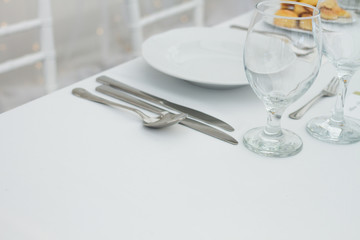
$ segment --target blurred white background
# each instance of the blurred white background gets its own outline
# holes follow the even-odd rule
[[[56,55],[58,88],[61,88],[111,67],[122,63],[135,57],[129,34],[128,13],[126,9],[124,0],[51,0],[51,4]],[[0,75],[0,113],[42,96],[46,93],[44,85],[43,66],[40,61],[38,63],[5,73]],[[250,10],[256,5],[257,0],[204,0],[204,26],[212,26]],[[39,30],[31,30],[24,32],[0,37],[0,63],[4,62],[27,53],[36,52],[40,50]],[[38,0],[0,0],[0,28],[29,19],[37,18]],[[157,33],[173,28],[191,26],[193,14],[189,13],[183,13],[149,26],[144,29],[145,38]],[[139,0],[142,17],[188,0]],[[102,45],[105,34],[108,39],[107,43],[108,53],[104,55]],[[108,28],[103,28],[104,22],[108,23]]]

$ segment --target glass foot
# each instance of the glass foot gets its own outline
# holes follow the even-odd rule
[[[349,144],[354,143],[360,141],[360,124],[356,123],[355,121],[345,117],[345,121],[340,123],[332,121],[329,117],[324,116],[318,117],[313,119],[308,122],[306,128],[309,134],[314,137],[322,141],[330,143],[339,144]]]
[[[264,133],[264,127],[255,128],[250,130],[246,132],[243,138],[243,142],[246,148],[256,153],[264,156],[275,157],[287,157],[292,156],[300,152],[302,148],[302,141],[300,137],[294,133],[288,130],[282,129],[282,134],[277,136],[271,136]]]

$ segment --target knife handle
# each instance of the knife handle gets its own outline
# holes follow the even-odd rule
[[[110,96],[128,103],[144,109],[151,112],[159,114],[164,111],[163,110],[163,109],[157,107],[149,104],[145,102],[120,91],[106,85],[101,85],[96,88],[96,91],[103,93]]]
[[[114,86],[124,91],[149,101],[157,103],[162,100],[152,96],[152,95],[135,88],[118,81],[116,81],[113,79],[109,77],[105,76],[101,76],[97,78],[97,81],[103,84],[107,85]]]

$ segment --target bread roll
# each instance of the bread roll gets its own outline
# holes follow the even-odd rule
[[[282,9],[293,10],[294,8],[294,4],[292,4],[282,3],[281,6]],[[282,0],[285,1],[289,1],[298,2],[298,0]]]
[[[314,6],[316,6],[318,2],[318,0],[300,0],[299,2],[307,4]]]
[[[336,0],[326,0],[319,5],[320,13],[322,18],[328,20],[335,20],[339,18],[337,17],[350,18],[351,16],[351,14],[347,11],[343,9],[338,5]]]
[[[312,29],[312,21],[311,19],[307,19],[301,20],[300,18],[299,23],[299,28],[306,30],[307,30],[311,31]],[[310,13],[303,13],[299,16],[302,17],[310,17],[313,15]]]
[[[297,27],[296,20],[294,19],[288,19],[276,18],[275,16],[274,20],[274,24],[278,26],[290,28],[294,28]],[[279,9],[275,14],[275,15],[289,17],[298,17],[296,13],[290,10],[284,9]]]
[[[299,16],[303,13],[311,13],[311,14],[313,13],[313,9],[311,8],[299,5],[295,5],[294,10],[295,13]]]

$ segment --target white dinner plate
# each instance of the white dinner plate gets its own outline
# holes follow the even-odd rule
[[[199,86],[218,89],[225,88],[233,88],[248,84],[244,70],[242,58],[244,40],[245,42],[246,32],[232,29],[195,27],[189,28],[182,28],[169,31],[152,37],[146,40],[142,46],[142,55],[146,62],[154,68],[162,72],[180,79],[188,81]]]

